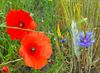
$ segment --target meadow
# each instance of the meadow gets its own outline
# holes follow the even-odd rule
[[[7,72],[3,72],[2,69],[4,66],[8,66],[9,70],[10,71],[6,73],[100,73],[100,0],[0,0],[0,73],[5,73]],[[48,60],[48,63],[42,68],[38,70],[35,69],[27,66],[24,63],[24,61],[19,54],[20,43],[19,40],[11,40],[10,36],[7,33],[6,28],[7,28],[5,19],[7,14],[11,9],[13,9],[17,10],[21,9],[30,13],[30,16],[34,19],[37,24],[36,31],[44,32],[49,38],[50,38],[53,52],[51,56]],[[77,41],[79,42],[83,42],[87,41],[89,39],[89,40],[90,43],[85,43],[85,45],[77,45]],[[88,38],[88,39],[84,41],[83,39],[82,41],[82,36],[80,39],[79,35],[83,35],[83,31],[84,33],[84,39],[85,39],[86,35]],[[89,33],[92,32],[91,35],[88,36],[87,34]]]

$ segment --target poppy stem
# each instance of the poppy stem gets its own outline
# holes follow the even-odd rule
[[[1,26],[0,24],[0,27],[4,27],[9,28],[22,30],[27,31],[36,32],[38,32],[30,29],[29,29],[16,27],[11,26],[7,26],[2,24]],[[46,34],[54,35],[54,33],[49,33],[51,32],[47,33]],[[44,32],[39,31],[39,32],[44,33]]]
[[[34,30],[22,28],[10,26],[4,26],[7,28],[17,29],[21,30],[30,31],[34,31]]]
[[[23,58],[19,58],[21,59],[18,59],[6,62],[7,63],[1,63],[0,66],[5,65],[11,63],[12,63],[23,60]]]

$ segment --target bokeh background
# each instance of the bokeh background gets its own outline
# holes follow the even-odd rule
[[[24,65],[23,61],[20,61],[8,64],[9,68],[9,73],[77,73],[80,71],[80,73],[88,73],[88,65],[91,64],[91,68],[90,73],[100,73],[100,0],[0,0],[0,25],[5,25],[5,19],[6,15],[10,9],[22,9],[29,12],[38,25],[36,30],[41,31],[46,33],[51,40],[52,45],[53,49],[53,53],[51,58],[52,59],[48,60],[48,63],[43,69],[39,70],[35,70],[31,68],[24,66]],[[74,52],[73,40],[71,39],[76,39],[72,37],[71,27],[72,21],[73,19],[77,24],[78,31],[92,31],[94,34],[95,39],[96,37],[96,42],[91,46],[92,50],[91,53],[93,54],[90,56],[88,54],[88,49],[86,48],[80,48],[80,51],[76,53],[81,53],[80,58],[80,64],[79,63],[79,59],[78,61],[77,57]],[[6,31],[4,27],[0,27],[0,64],[3,63],[5,63],[9,61],[15,60],[20,58],[18,51],[20,46],[19,41],[12,41]],[[89,58],[91,58],[92,65],[88,60]],[[0,69],[2,69],[2,67],[4,66],[0,65]],[[66,40],[63,42],[60,41],[64,39]],[[80,68],[79,70],[78,66],[80,65]]]

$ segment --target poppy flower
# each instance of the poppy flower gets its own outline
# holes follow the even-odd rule
[[[80,32],[79,34],[78,45],[84,47],[88,47],[92,45],[92,44],[97,40],[92,38],[94,37],[92,32],[86,32],[86,36],[84,33],[85,32]]]
[[[46,65],[47,63],[47,61],[50,57],[52,53],[52,48],[50,43],[50,39],[43,33],[39,32],[32,32],[30,33],[24,37],[21,41],[21,46],[19,50],[19,52],[21,56],[24,60],[25,65],[31,67],[35,69],[40,69]]]
[[[20,30],[23,29],[31,29],[29,30],[35,29],[36,25],[35,21],[33,20],[29,13],[22,10],[10,10],[7,15],[6,18],[6,25],[12,27],[22,28],[20,29],[12,28],[7,28],[7,32],[10,36],[12,40],[19,40],[23,38],[23,36],[24,36],[28,33],[30,32],[25,30]]]
[[[4,66],[2,69],[2,72],[4,73],[8,73],[9,69],[8,66]]]

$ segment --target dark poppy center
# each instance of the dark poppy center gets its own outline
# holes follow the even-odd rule
[[[22,28],[24,27],[24,23],[22,21],[19,26]]]
[[[35,50],[35,48],[31,48],[31,51],[34,52]]]

